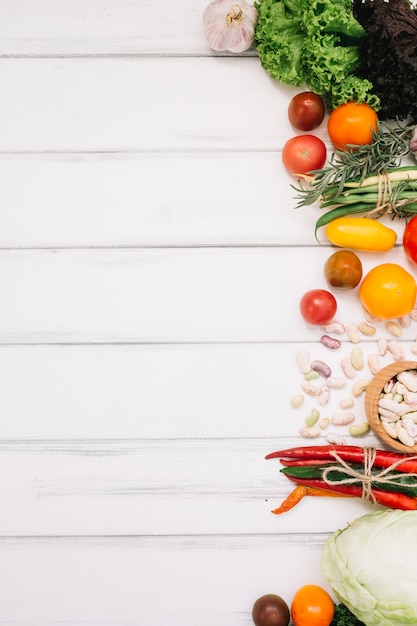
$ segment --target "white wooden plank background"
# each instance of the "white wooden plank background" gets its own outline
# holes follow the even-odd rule
[[[279,462],[263,459],[269,451],[300,442],[298,430],[315,401],[311,398],[297,411],[290,408],[290,398],[301,386],[294,354],[303,345],[339,373],[341,357],[353,347],[344,335],[341,351],[330,351],[319,344],[320,330],[306,327],[298,312],[298,299],[307,288],[324,286],[322,267],[332,248],[314,239],[315,207],[295,209],[295,191],[281,165],[281,147],[292,134],[285,112],[294,89],[277,85],[265,74],[253,50],[241,55],[211,53],[205,41],[201,18],[206,3],[94,0],[4,0],[0,5],[0,289],[0,626],[151,626],[249,626],[252,603],[262,593],[275,592],[289,601],[297,588],[308,581],[327,586],[320,571],[320,550],[328,534],[370,509],[361,501],[308,500],[282,518],[270,514],[289,491],[289,484],[279,473]],[[339,297],[338,317],[346,323],[363,319],[356,292]],[[398,246],[383,258],[406,264],[401,246],[402,223],[390,223],[399,232]],[[405,355],[411,359],[417,327],[415,322],[403,334]],[[329,415],[352,389],[348,386],[330,397]],[[378,255],[363,254],[364,270],[382,260]],[[375,338],[361,341],[365,356],[375,351]],[[358,421],[364,418],[361,397],[354,402]],[[377,336],[388,336],[383,324],[378,325]],[[327,141],[324,122],[317,133]],[[359,442],[375,443],[372,434]]]

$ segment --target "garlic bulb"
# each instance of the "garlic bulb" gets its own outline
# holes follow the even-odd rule
[[[236,53],[242,52],[249,49],[253,43],[255,26],[258,18],[258,12],[256,8],[248,3],[244,0],[213,0],[206,8],[203,14],[203,23],[205,28],[207,41],[210,47],[216,51],[228,51]]]

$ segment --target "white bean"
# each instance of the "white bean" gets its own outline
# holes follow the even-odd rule
[[[362,369],[364,365],[363,352],[361,348],[357,347],[356,347],[352,350],[351,355],[351,361],[353,368],[357,371],[361,370]]]
[[[406,429],[402,426],[401,422],[397,422],[395,426],[396,428],[397,436],[399,440],[402,443],[407,446],[410,447],[414,446],[415,442],[413,438],[407,433]]]
[[[301,406],[303,404],[304,400],[304,396],[301,394],[297,394],[293,396],[291,400],[291,405],[293,408],[297,408]]]
[[[400,324],[397,323],[392,321],[388,321],[387,323],[386,321],[386,330],[392,335],[397,338],[401,337],[403,333],[403,329]]]
[[[344,398],[346,399],[342,399],[339,404],[340,408],[344,409],[351,408],[354,404],[354,400],[351,398]]]
[[[368,323],[366,322],[361,322],[358,324],[358,328],[359,332],[366,336],[372,336],[376,334],[376,328]]]
[[[397,432],[395,428],[395,423],[388,421],[382,420],[381,423],[385,431],[388,435],[394,439],[397,439]]]
[[[361,379],[354,384],[352,389],[352,393],[354,397],[358,397],[365,391],[369,384],[369,380],[365,379]]]
[[[304,348],[297,351],[296,358],[297,366],[301,373],[306,374],[311,370],[309,350]]]
[[[401,382],[410,392],[417,392],[417,376],[410,371],[404,371],[397,374],[397,380]]]

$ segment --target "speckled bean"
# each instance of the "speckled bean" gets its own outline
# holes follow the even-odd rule
[[[332,416],[331,421],[333,425],[346,425],[351,423],[354,421],[355,417],[354,413],[348,412],[344,412],[342,413],[337,413]]]
[[[368,366],[371,373],[375,375],[380,369],[381,368],[380,363],[379,355],[375,353],[368,355]]]
[[[329,433],[326,437],[327,443],[333,445],[346,445],[346,441],[344,437],[336,433]]]
[[[302,381],[301,386],[304,392],[312,396],[318,396],[320,392],[320,387],[308,381]]]
[[[320,360],[316,360],[311,363],[311,368],[319,374],[326,378],[330,377],[332,375],[332,371],[330,367],[324,362]]]
[[[403,328],[408,328],[411,326],[412,320],[410,315],[407,315],[402,317],[398,320],[400,324]]]
[[[326,384],[321,386],[319,395],[318,396],[318,402],[321,406],[325,406],[329,401],[330,397],[330,387]]]
[[[378,353],[380,357],[381,357],[385,356],[388,350],[388,343],[386,339],[384,338],[379,338],[377,342],[378,349]]]
[[[327,417],[325,417],[321,419],[319,423],[319,427],[323,430],[327,428],[328,427],[330,423],[330,419]]]
[[[345,387],[347,383],[345,379],[341,377],[335,377],[331,376],[326,381],[328,386],[332,389],[341,389]]]
[[[331,337],[328,335],[323,335],[320,340],[323,345],[331,349],[337,349],[341,347],[341,342],[337,338]]]
[[[405,356],[403,348],[397,340],[388,340],[387,345],[388,349],[392,355],[395,362],[396,361],[401,361],[405,359]]]
[[[322,330],[323,330],[327,333],[340,335],[344,333],[345,331],[345,325],[341,322],[337,320],[333,320],[333,321],[329,323],[322,326]]]
[[[359,343],[360,339],[357,324],[353,323],[349,323],[347,327],[347,332],[349,340],[353,343]]]
[[[315,438],[321,435],[321,429],[316,425],[313,426],[304,426],[301,428],[299,432],[302,437],[307,438]]]
[[[350,357],[344,357],[341,362],[341,366],[344,373],[347,378],[351,379],[355,378],[356,374],[356,370],[353,368],[352,363]]]

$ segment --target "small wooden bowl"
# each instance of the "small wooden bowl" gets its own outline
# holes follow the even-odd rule
[[[411,361],[402,361],[392,363],[383,368],[376,374],[368,385],[365,394],[365,410],[369,424],[375,434],[389,446],[398,451],[417,454],[417,444],[413,446],[406,446],[398,440],[394,439],[388,435],[382,426],[378,411],[378,404],[381,393],[386,383],[400,372],[410,370],[417,370],[417,362]]]

